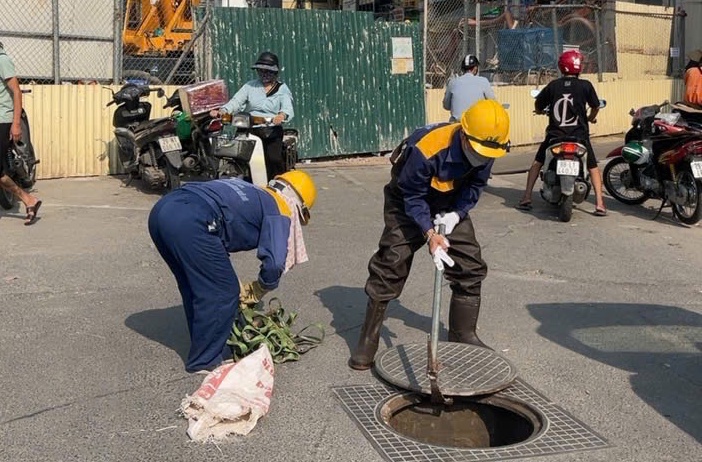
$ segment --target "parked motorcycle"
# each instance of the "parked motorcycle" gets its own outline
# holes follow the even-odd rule
[[[207,113],[197,115],[192,117],[185,112],[181,103],[179,91],[175,90],[168,99],[163,109],[172,108],[171,116],[176,122],[176,132],[182,144],[183,154],[181,171],[186,175],[197,176],[203,176],[207,178],[217,178],[217,162],[214,156],[214,141],[221,133],[223,126],[221,119],[212,117]]]
[[[124,170],[133,178],[141,178],[153,188],[164,187],[168,191],[179,188],[181,183],[180,176],[182,149],[181,141],[176,134],[176,120],[170,116],[150,120],[151,103],[141,99],[156,91],[159,97],[165,96],[163,89],[127,83],[117,93],[108,88],[112,93],[112,100],[106,106],[118,104],[113,116],[114,131],[119,148],[118,153]]]
[[[630,112],[632,116],[632,126],[625,138],[626,144],[610,152],[606,158],[610,159],[603,172],[604,186],[612,197],[626,205],[639,205],[650,199],[661,199],[661,205],[654,219],[658,217],[665,206],[672,205],[673,213],[683,224],[696,224],[702,216],[702,131],[696,124],[685,122],[680,113],[661,113],[661,107],[668,102],[661,105],[646,106]]]
[[[547,202],[559,208],[558,216],[560,221],[567,222],[571,221],[574,204],[580,204],[586,200],[591,190],[590,176],[586,167],[587,141],[574,137],[554,138],[546,150],[545,160],[540,175],[542,186],[540,193],[542,198]],[[538,95],[539,90],[534,90],[530,93],[534,98]],[[600,100],[600,108],[605,108],[606,100]],[[548,107],[544,112],[548,113]]]
[[[20,141],[13,143],[8,153],[8,160],[9,172],[7,172],[11,179],[20,187],[26,190],[30,190],[36,182],[36,165],[41,162],[36,158],[32,143],[28,117],[23,108],[20,121],[22,134]],[[10,192],[0,188],[0,207],[6,210],[13,209],[17,203],[18,199]],[[22,93],[31,93],[31,90],[22,89]]]

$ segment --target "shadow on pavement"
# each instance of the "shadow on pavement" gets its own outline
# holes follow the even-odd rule
[[[185,364],[190,346],[189,334],[183,307],[179,305],[163,309],[153,309],[135,313],[129,316],[125,321],[125,325],[136,332],[175,351],[182,359]]]
[[[503,199],[502,205],[519,213],[544,221],[553,221],[558,222],[558,208],[545,202],[540,196],[538,189],[538,184],[532,195],[532,209],[529,211],[520,211],[515,208],[521,198],[523,193],[523,189],[519,189],[495,186],[488,184],[483,192]],[[594,202],[586,201],[576,206],[573,215],[573,220],[581,217],[597,219],[601,219],[604,217],[594,217],[592,214],[595,208]],[[590,195],[589,199],[594,200],[594,196]]]
[[[632,373],[630,380],[633,391],[648,405],[698,441],[702,443],[702,404],[700,392],[702,385],[702,315],[675,306],[597,303],[588,304],[574,303],[558,304],[537,304],[527,305],[530,314],[542,324],[537,331],[542,336],[581,355]]]
[[[331,286],[315,292],[325,307],[332,313],[333,317],[331,324],[337,334],[345,340],[351,352],[357,345],[361,327],[364,321],[367,301],[367,297],[363,288],[359,287]],[[391,301],[388,307],[386,318],[392,318],[402,320],[405,326],[429,334],[431,327],[431,317],[419,314],[407,308],[397,301]],[[412,343],[417,340],[404,339],[400,338],[384,324],[382,331],[379,352],[395,344]],[[443,322],[440,328],[440,338],[445,340],[447,335]],[[397,339],[394,343],[391,339]]]

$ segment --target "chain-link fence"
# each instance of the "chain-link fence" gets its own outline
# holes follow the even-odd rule
[[[478,54],[481,64],[481,73],[495,83],[510,85],[545,83],[558,75],[556,61],[563,49],[578,49],[585,55],[584,72],[602,74],[616,72],[625,76],[678,75],[684,64],[684,17],[669,8],[603,0],[559,0],[555,2],[540,0],[384,0],[364,1],[356,3],[359,10],[369,8],[380,18],[388,20],[419,20],[426,2],[426,80],[431,87],[442,88],[451,76],[460,72],[460,60],[468,53]],[[202,64],[206,58],[204,34],[209,9],[219,6],[241,6],[247,0],[0,0],[0,40],[15,63],[21,82],[54,83],[98,81],[102,83],[138,80],[154,84],[188,84],[207,74]]]
[[[678,65],[670,59],[684,47],[679,40],[683,17],[663,12],[663,8],[634,5],[616,11],[615,5],[629,5],[597,0],[586,3],[563,0],[548,3],[525,0],[510,0],[479,2],[475,0],[430,0],[427,14],[426,71],[427,84],[435,88],[442,88],[451,76],[460,72],[460,62],[467,53],[476,54],[481,62],[481,73],[494,83],[510,85],[543,84],[558,76],[557,57],[567,49],[578,49],[585,57],[583,73],[597,74],[600,79],[604,73],[621,72],[621,64],[634,66],[634,63],[619,63],[617,59],[627,59],[627,54],[645,56],[636,67],[642,74],[671,75]]]
[[[12,58],[22,82],[57,83],[64,81],[109,80],[113,78],[113,55],[114,17],[113,0],[61,0],[43,1],[21,0],[0,0],[0,38],[5,50]]]
[[[21,83],[120,83],[127,80],[138,80],[154,84],[185,84],[193,82],[198,74],[198,66],[193,51],[193,37],[200,37],[200,25],[195,19],[195,9],[224,5],[227,0],[150,0],[0,0],[0,41],[13,60]]]

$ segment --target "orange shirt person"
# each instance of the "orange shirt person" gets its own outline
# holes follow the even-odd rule
[[[690,61],[686,67],[684,78],[685,90],[684,101],[691,104],[702,105],[702,64],[700,61],[702,58],[702,50],[698,49],[689,55]]]

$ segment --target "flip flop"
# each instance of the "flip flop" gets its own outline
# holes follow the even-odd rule
[[[527,201],[525,202],[521,202],[519,203],[514,207],[518,210],[524,211],[528,211],[532,210],[532,206],[531,201]]]
[[[24,225],[27,226],[34,224],[37,220],[37,214],[39,209],[42,204],[42,202],[40,199],[34,206],[30,206],[26,207],[26,215]]]
[[[603,217],[607,215],[607,210],[604,208],[602,208],[596,207],[595,211],[593,213],[594,216]]]

